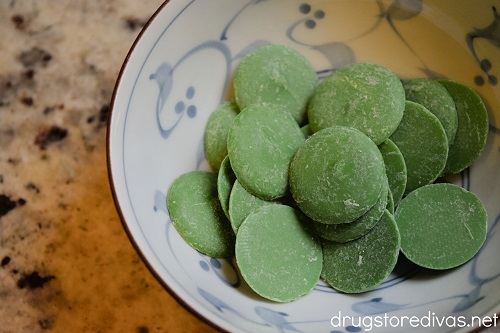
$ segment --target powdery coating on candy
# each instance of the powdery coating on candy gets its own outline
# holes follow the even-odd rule
[[[406,99],[422,105],[435,115],[440,121],[446,133],[449,146],[453,143],[456,133],[458,125],[458,117],[454,101],[446,89],[436,81],[425,78],[416,78],[403,82],[406,95]]]
[[[323,263],[323,259],[321,245],[312,231],[308,226],[306,217],[293,208],[283,205],[276,204],[265,206],[250,214],[239,228],[236,240],[236,261],[244,279],[255,292],[268,299],[279,302],[287,302],[295,300],[311,291],[319,279]]]
[[[230,130],[227,143],[229,156],[233,170],[242,186],[252,194],[266,200],[271,200],[283,196],[287,192],[289,165],[294,155],[305,140],[300,128],[291,115],[275,105],[253,105],[241,111]]]
[[[359,63],[343,67],[323,80],[314,91],[308,106],[308,115],[311,127],[314,132],[333,126],[344,126],[353,127],[361,131],[371,138],[376,144],[380,144],[392,134],[399,124],[403,115],[405,97],[405,93],[401,82],[395,74],[380,65]]]
[[[444,129],[437,117],[421,105],[407,100],[404,115],[399,127],[389,138],[394,142],[401,152],[405,160],[407,171],[407,182],[405,192],[406,194],[420,187],[431,183],[437,179],[441,174],[445,166],[448,155],[448,143]]]
[[[267,205],[274,204],[274,202],[270,201],[263,200],[253,195],[244,189],[241,185],[237,179],[234,184],[230,195],[229,204],[229,214],[231,225],[235,233],[237,233],[238,229],[248,215],[259,208]]]
[[[226,101],[217,107],[215,111],[210,115],[205,127],[204,136],[204,150],[207,161],[214,171],[218,171],[223,160],[227,154],[227,138],[229,130],[239,111],[237,106],[234,102]]]
[[[365,135],[356,129],[344,127],[332,127],[317,132],[308,139],[297,152],[290,166],[290,190],[297,204],[304,213],[314,220],[322,223],[333,224],[352,222],[368,211],[375,204],[378,199],[386,178],[384,161],[378,147]]]
[[[318,235],[322,238],[330,241],[343,242],[351,241],[363,236],[371,230],[381,218],[386,208],[390,194],[388,182],[386,181],[384,186],[375,205],[359,218],[352,222],[339,224],[325,224],[314,221],[312,221],[314,227]]]
[[[458,127],[454,142],[450,147],[448,159],[443,174],[454,174],[462,171],[471,165],[480,155],[486,144],[489,122],[487,110],[481,98],[473,89],[455,81],[444,80],[437,81],[444,86],[450,94],[454,100],[458,116]]]
[[[382,154],[384,161],[390,189],[392,194],[393,205],[397,205],[402,198],[405,192],[407,180],[407,169],[405,160],[401,152],[392,140],[388,139],[378,146]]]
[[[387,278],[394,268],[398,258],[400,247],[400,237],[398,229],[393,217],[386,209],[381,219],[365,236],[349,242],[341,243],[323,241],[323,250],[324,262],[321,277],[333,287],[341,292],[350,293],[360,293],[371,290],[379,285]]]
[[[317,83],[317,74],[306,58],[296,51],[286,46],[273,44],[265,46],[251,52],[240,62],[235,71],[234,78],[234,86],[235,98],[238,105],[242,109],[254,104],[269,103],[276,104],[288,111],[299,124],[305,123],[306,115],[306,107],[309,97]]]
[[[233,185],[236,180],[236,176],[233,171],[228,156],[226,156],[222,162],[217,176],[217,183],[218,197],[222,208],[227,218],[229,218],[229,203],[230,195]]]
[[[217,176],[213,173],[201,171],[193,171],[184,174],[175,179],[168,191],[167,196],[167,206],[172,223],[183,239],[193,248],[209,256],[216,257],[231,257],[234,253],[235,237],[231,226],[222,209],[217,196]]]
[[[487,224],[487,213],[481,201],[472,193],[456,185],[443,183],[428,185],[414,191],[401,201],[394,215],[401,234],[401,250],[408,259],[421,266],[433,269],[449,269],[460,265],[471,259],[479,250],[486,238]]]

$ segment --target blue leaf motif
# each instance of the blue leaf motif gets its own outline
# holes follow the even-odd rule
[[[173,78],[180,65],[195,55],[200,56],[199,54],[205,50],[217,50],[222,57],[218,59],[225,70],[221,71],[219,67],[214,66],[214,71],[217,71],[217,75],[224,75],[224,82],[223,92],[219,99],[223,101],[230,80],[232,59],[230,50],[225,44],[219,41],[208,41],[198,45],[187,52],[173,65],[166,62],[161,63],[156,70],[149,78],[157,83],[159,90],[156,106],[156,121],[161,136],[165,139],[169,137],[181,120],[184,114],[191,119],[196,117],[199,111],[196,105],[191,102],[197,92],[192,84],[187,87],[185,94],[170,110],[166,107],[166,103],[171,96],[172,89],[175,82]],[[167,123],[161,121],[160,117],[163,112],[168,112],[168,119]],[[184,70],[190,70],[185,67]]]
[[[469,33],[468,38],[474,39],[475,38],[484,38],[496,47],[500,47],[500,15],[497,11],[496,7],[492,6],[493,18],[493,22],[486,27],[481,29],[477,29],[473,32]]]
[[[224,28],[220,38],[221,41],[226,40],[228,39],[227,35],[232,25],[239,17],[241,15],[245,12],[247,8],[253,5],[260,4],[258,3],[265,1],[269,1],[267,0],[251,0],[243,6],[229,21],[225,28]]]
[[[158,68],[155,73],[150,75],[150,79],[156,81],[160,89],[159,107],[163,106],[165,99],[169,94],[171,90],[172,84],[172,66],[167,63],[162,63]]]
[[[172,73],[173,69],[171,65],[167,63],[162,63],[154,73],[150,75],[150,79],[156,81],[159,88],[159,92],[156,105],[156,115],[158,128],[163,138],[167,138],[180,120],[182,115],[179,109],[183,106],[176,106],[176,111],[179,115],[176,122],[171,126],[166,129],[163,128],[159,119],[160,114],[163,107],[170,94],[172,87],[173,82]]]
[[[154,211],[160,211],[164,213],[168,213],[167,207],[166,204],[166,195],[162,192],[160,190],[156,190],[154,194]]]
[[[481,286],[476,286],[478,287],[473,288],[468,294],[464,295],[462,299],[456,305],[453,310],[453,312],[459,312],[464,311],[472,307],[484,298],[484,296],[481,296]]]
[[[215,307],[218,311],[223,312],[226,310],[235,314],[241,317],[242,317],[240,313],[232,307],[227,304],[221,300],[203,289],[199,288],[198,287],[198,291],[200,295]]]
[[[422,12],[423,6],[423,0],[395,0],[391,5],[387,11],[387,13],[392,19],[397,20],[405,20],[410,19],[418,15]]]
[[[355,333],[356,332],[361,332],[363,329],[361,327],[355,326],[347,326],[346,329],[347,332]]]
[[[370,315],[377,314],[386,313],[399,310],[406,308],[409,304],[400,304],[394,303],[384,302],[382,298],[378,297],[379,298],[373,298],[367,301],[355,303],[352,305],[352,309],[358,313],[365,315]]]
[[[288,314],[281,312],[277,312],[273,310],[263,307],[259,306],[255,308],[256,313],[267,323],[271,326],[274,326],[280,329],[281,332],[289,331],[296,332],[301,332],[295,328],[287,319]]]
[[[230,260],[225,259],[221,263],[221,259],[209,257],[200,253],[200,255],[207,261],[200,261],[200,266],[203,270],[209,272],[211,267],[213,272],[223,283],[234,288],[238,288],[241,284],[241,280],[236,267],[234,263]]]
[[[478,64],[479,64],[480,68],[487,78],[489,83],[494,86],[498,83],[498,79],[496,75],[490,73],[492,69],[491,61],[488,59],[481,59],[481,58],[476,49],[474,42],[477,38],[486,40],[496,47],[500,49],[500,17],[495,6],[492,6],[493,16],[493,20],[491,24],[481,29],[476,29],[466,35],[466,42],[469,49]],[[475,83],[480,86],[485,83],[484,79],[481,75],[475,76]]]
[[[203,289],[198,287],[197,289],[199,294],[213,306],[221,313],[230,313],[242,319],[246,320],[251,323],[264,326],[270,326],[264,323],[258,322],[246,317],[241,313],[231,306],[212,294]]]

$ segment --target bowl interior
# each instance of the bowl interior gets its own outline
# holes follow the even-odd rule
[[[363,330],[398,331],[409,325],[403,316],[416,316],[422,320],[418,329],[428,331],[468,331],[473,316],[492,315],[500,311],[500,263],[496,255],[500,252],[500,154],[500,86],[497,81],[500,70],[499,14],[488,2],[453,1],[453,7],[443,1],[311,0],[223,0],[205,1],[171,0],[160,8],[138,38],[124,64],[114,94],[108,136],[108,158],[111,182],[116,203],[130,238],[149,267],[163,284],[187,306],[221,329],[238,332],[350,332]],[[208,116],[221,101],[232,97],[231,80],[233,70],[243,56],[252,50],[269,42],[289,45],[308,58],[321,78],[344,65],[355,62],[372,62],[385,66],[403,78],[422,77],[455,79],[472,87],[482,96],[489,110],[490,124],[487,145],[479,160],[470,168],[449,180],[474,192],[485,204],[489,218],[488,236],[483,248],[470,262],[455,269],[439,272],[420,269],[402,258],[391,276],[375,290],[357,295],[340,294],[319,280],[312,293],[292,303],[279,304],[263,300],[251,291],[239,274],[234,261],[211,258],[200,254],[185,244],[171,224],[165,203],[166,192],[174,178],[190,170],[209,170],[203,151],[203,132]],[[430,323],[425,327],[426,319],[448,317],[454,317],[445,325]],[[373,319],[385,315],[392,320],[377,328]]]

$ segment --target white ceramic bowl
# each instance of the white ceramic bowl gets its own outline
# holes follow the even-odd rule
[[[169,291],[191,310],[222,330],[234,332],[314,332],[407,331],[414,325],[414,330],[428,332],[469,331],[479,323],[476,319],[471,327],[472,316],[490,318],[500,311],[500,103],[500,18],[495,8],[500,9],[500,1],[440,0],[349,0],[171,0],[159,9],[141,33],[125,60],[114,94],[108,134],[108,158],[110,179],[117,206],[128,234],[150,269]],[[487,146],[475,165],[451,180],[477,194],[488,209],[489,223],[487,240],[479,254],[462,267],[442,272],[434,272],[418,268],[402,259],[390,277],[373,291],[357,295],[347,295],[336,292],[320,280],[311,294],[292,303],[278,304],[264,300],[252,292],[242,279],[234,262],[207,257],[191,249],[180,237],[170,222],[165,202],[166,192],[174,178],[190,170],[209,170],[202,148],[203,131],[208,116],[221,101],[231,96],[232,71],[246,53],[267,43],[285,44],[297,50],[310,60],[321,78],[334,69],[353,62],[373,62],[385,66],[404,78],[418,77],[451,78],[471,86],[480,93],[489,108],[490,124]]]

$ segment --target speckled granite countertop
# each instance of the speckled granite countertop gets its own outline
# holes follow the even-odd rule
[[[0,325],[0,332],[213,332],[212,328],[189,313],[159,284],[146,268],[129,241],[116,212],[109,186],[106,162],[106,125],[111,95],[118,72],[128,50],[142,27],[163,0],[134,1],[120,0],[65,1],[35,0],[0,0]]]

